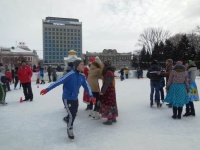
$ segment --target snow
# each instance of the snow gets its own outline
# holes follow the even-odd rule
[[[62,86],[59,86],[43,96],[40,95],[40,90],[48,86],[50,84],[40,85],[38,89],[36,84],[32,82],[32,86],[34,94],[34,101],[19,103],[20,97],[23,97],[23,90],[11,90],[13,91],[7,93],[6,101],[8,102],[8,106],[0,106],[0,118],[1,122],[0,133],[0,149],[3,150],[112,150],[164,150],[187,150],[189,149],[196,150],[200,149],[199,141],[200,137],[200,103],[195,101],[196,117],[184,117],[180,120],[175,120],[171,118],[173,112],[164,104],[162,108],[149,108],[149,102],[150,87],[148,79],[133,79],[133,78],[121,82],[119,79],[116,79],[116,88],[119,113],[118,122],[110,126],[103,125],[102,123],[106,119],[94,120],[88,117],[88,111],[85,111],[86,105],[82,101],[83,91],[82,87],[80,90],[79,99],[79,110],[74,125],[74,130],[75,138],[73,141],[69,140],[67,136],[66,125],[62,119],[67,115],[66,111],[64,108],[61,97],[62,90]],[[197,80],[197,85],[200,85],[200,77]],[[183,113],[186,112],[184,108]],[[10,86],[13,89],[13,85]]]

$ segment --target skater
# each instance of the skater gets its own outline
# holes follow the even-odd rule
[[[187,72],[185,66],[183,66],[181,61],[178,61],[171,72],[167,83],[166,89],[167,93],[166,97],[164,101],[169,103],[172,104],[173,110],[173,114],[172,118],[174,119],[179,118],[177,119],[181,119],[182,109],[185,104],[188,104],[189,100],[188,95],[189,91],[188,78]],[[178,115],[177,113],[178,110]]]
[[[112,125],[113,122],[117,122],[116,117],[118,117],[118,111],[116,99],[115,85],[115,81],[114,77],[115,77],[114,73],[116,68],[115,67],[111,65],[111,61],[110,60],[106,60],[104,63],[104,67],[102,72],[103,80],[103,85],[101,89],[100,96],[100,105],[99,112],[102,116],[103,118],[107,118],[107,121],[102,123],[105,125]]]
[[[83,72],[87,80],[89,72],[91,64],[91,63],[95,61],[95,58],[93,57],[92,56],[89,60],[89,62],[87,66],[85,67],[84,68],[84,72]],[[83,102],[87,104],[87,106],[85,110],[88,111],[86,110],[90,110],[90,99],[86,91],[84,89],[83,98]]]
[[[15,71],[13,67],[11,70],[12,78],[12,82],[15,83],[15,77],[14,79],[15,73]]]
[[[22,65],[18,70],[18,77],[20,81],[20,82],[22,85],[25,98],[23,101],[29,101],[27,100],[33,101],[33,96],[31,84],[32,71],[30,67],[27,64],[26,66],[26,61],[24,60],[22,61]]]
[[[156,74],[163,76],[161,77],[166,77],[166,82],[167,84],[168,80],[170,74],[173,69],[173,60],[172,59],[168,59],[165,61],[166,67],[166,71],[164,72],[159,72]],[[170,104],[165,104],[170,108],[173,106]]]
[[[129,67],[125,68],[125,74],[127,80],[129,77],[129,71],[131,71],[127,68]]]
[[[94,97],[96,100],[96,104],[94,106],[94,110],[93,108],[93,104],[94,103],[90,102],[89,109],[90,110],[89,113],[89,117],[93,117],[93,119],[100,119],[99,110],[99,93],[100,91],[99,84],[98,80],[101,79],[102,75],[100,74],[102,74],[102,70],[101,65],[102,67],[101,61],[97,61],[100,60],[98,57],[96,57],[94,62],[92,62],[90,68],[87,80],[91,88],[92,93]]]
[[[53,81],[54,83],[57,79],[56,69],[54,68],[53,67],[52,72]]]
[[[73,70],[74,64],[73,66],[73,62],[69,62],[65,73],[63,73],[63,77],[69,72],[72,70]],[[65,104],[64,101],[64,99],[62,98],[64,106],[65,106],[64,108],[66,108]],[[64,83],[63,85],[63,92],[64,90]]]
[[[51,65],[50,65],[47,70],[49,79],[49,84],[51,82],[51,78],[52,70]]]
[[[16,90],[17,85],[19,81],[18,76],[18,67],[15,67],[14,78],[15,76],[15,81],[14,90]],[[20,86],[21,88],[21,84],[20,82]]]
[[[147,74],[147,76],[150,80],[151,93],[150,94],[150,105],[152,108],[153,104],[153,100],[154,90],[155,92],[155,100],[157,104],[157,107],[161,107],[163,105],[161,104],[160,103],[160,92],[159,94],[160,86],[161,86],[160,83],[161,76],[157,75],[158,74],[156,73],[161,71],[161,69],[158,64],[157,60],[154,60],[151,64],[151,66],[148,71]]]
[[[78,108],[78,95],[81,84],[87,92],[90,97],[90,100],[94,102],[95,102],[95,99],[94,99],[90,88],[86,80],[85,76],[80,72],[83,72],[84,68],[83,62],[80,60],[75,60],[74,63],[74,70],[71,71],[65,75],[65,76],[41,91],[40,94],[43,95],[45,94],[54,88],[60,85],[60,84],[64,84],[64,87],[63,96],[66,108],[68,114],[67,117],[64,117],[64,120],[67,124],[67,130],[68,136],[70,139],[74,139],[73,128],[73,123],[75,119]]]
[[[120,74],[120,78],[122,82],[124,79],[124,67],[122,67],[119,72]]]
[[[194,105],[193,101],[199,101],[199,96],[197,86],[195,81],[196,77],[196,73],[197,69],[196,64],[191,60],[190,60],[184,65],[187,67],[188,75],[188,81],[190,89],[189,96],[189,102],[190,103],[186,104],[186,112],[183,116],[185,117],[190,116],[195,116],[195,112]]]
[[[39,74],[40,72],[41,83],[39,84],[45,84],[45,81],[43,80],[44,74],[44,68],[40,67],[40,71]]]
[[[6,81],[5,70],[5,66],[4,68],[2,63],[0,63],[0,104],[5,105],[7,105],[6,101],[5,103],[6,93]]]
[[[6,71],[5,77],[6,75],[6,85],[7,91],[11,91],[10,86],[11,81],[12,83],[12,75],[10,71],[9,70],[8,68]]]
[[[138,65],[137,72],[138,79],[143,78],[143,71]]]
[[[165,86],[165,81],[164,77],[161,77],[160,82],[160,91],[159,89],[160,93],[161,99],[164,104],[164,95],[165,97],[164,93],[164,89],[163,89]],[[162,69],[161,73],[164,72]]]

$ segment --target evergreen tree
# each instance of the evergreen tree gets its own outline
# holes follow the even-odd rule
[[[159,47],[158,43],[155,43],[154,47],[152,51],[151,61],[156,60],[158,60],[159,56]]]
[[[141,50],[139,58],[140,62],[140,66],[142,69],[146,68],[146,64],[145,66],[146,62],[146,50],[144,45],[142,49],[143,50]]]
[[[163,51],[163,59],[165,60],[169,59],[173,59],[173,55],[175,48],[172,43],[168,38],[165,42],[164,48]]]
[[[161,41],[159,44],[158,50],[159,48],[158,57],[158,61],[163,68],[164,66],[164,61],[165,61],[163,57],[164,51],[164,43]]]
[[[191,53],[191,46],[187,37],[186,34],[182,36],[181,40],[178,45],[176,52],[177,52],[176,55],[177,53],[176,57],[177,56],[176,60],[181,60],[185,62],[188,60]]]

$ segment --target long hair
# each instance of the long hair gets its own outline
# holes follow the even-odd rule
[[[116,69],[116,67],[111,65],[107,66],[104,66],[102,73],[102,76],[104,76],[107,71],[112,71],[114,73]]]

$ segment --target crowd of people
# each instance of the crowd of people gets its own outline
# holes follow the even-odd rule
[[[175,119],[181,119],[182,114],[183,106],[186,105],[186,111],[184,115],[183,114],[184,117],[191,116],[195,116],[195,112],[194,105],[193,101],[199,101],[199,98],[197,86],[195,81],[197,68],[195,64],[192,60],[188,60],[184,65],[182,61],[177,61],[173,67],[173,60],[171,59],[167,59],[165,63],[166,65],[166,69],[164,72],[159,65],[159,63],[155,60],[151,63],[151,67],[149,69],[147,73],[147,77],[150,79],[150,85],[151,89],[150,96],[150,106],[153,107],[154,103],[155,102],[158,108],[162,106],[160,99],[164,101],[162,102],[167,102],[170,109],[172,106],[173,113],[172,118]],[[164,99],[164,93],[163,89],[165,85],[165,82],[163,82],[163,77],[166,77],[166,96]]]
[[[51,76],[53,75],[53,79],[54,83],[50,84],[47,88],[41,90],[40,94],[43,95],[49,92],[61,84],[63,84],[63,91],[62,98],[64,106],[67,112],[67,116],[63,118],[67,125],[67,131],[69,139],[74,139],[73,126],[79,106],[78,99],[78,95],[80,87],[83,86],[84,90],[83,98],[83,102],[87,104],[86,110],[88,110],[88,116],[96,120],[103,118],[108,119],[102,124],[107,125],[111,125],[117,122],[118,112],[116,97],[115,82],[115,74],[116,68],[112,65],[110,59],[103,62],[97,57],[91,57],[86,67],[83,62],[84,61],[78,60],[69,63],[66,70],[61,78],[57,80],[56,71],[49,66],[47,70],[50,83],[52,80]],[[186,105],[186,111],[183,117],[191,116],[195,116],[195,110],[193,101],[199,101],[199,97],[196,82],[195,83],[197,67],[191,59],[184,63],[178,60],[175,64],[172,59],[167,59],[165,63],[167,68],[162,69],[156,60],[152,61],[151,66],[148,70],[147,76],[150,80],[150,107],[153,107],[155,103],[158,108],[162,107],[162,102],[167,102],[169,108],[172,108],[173,112],[172,119],[181,119],[183,106]],[[6,95],[6,91],[10,90],[8,83],[14,82],[14,89],[16,89],[19,81],[20,81],[20,87],[22,86],[25,98],[23,101],[33,101],[33,94],[31,85],[32,69],[27,65],[25,61],[22,61],[20,68],[16,67],[14,71],[14,75],[7,70],[5,68],[1,62],[0,65],[0,104],[6,105],[5,99]],[[44,84],[44,68],[38,67],[34,70],[38,73],[37,84]],[[128,79],[129,73],[129,68],[122,67],[119,73],[121,73],[120,79],[123,80],[124,76]],[[142,68],[137,67],[138,79],[143,77],[143,73]],[[99,79],[103,80],[100,88]],[[164,87],[166,87],[166,97],[164,94]]]

